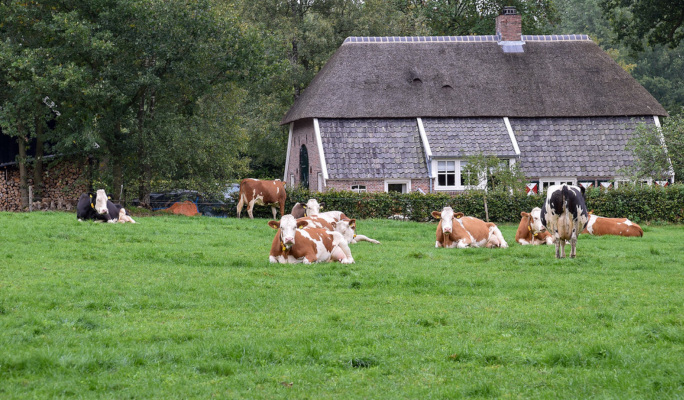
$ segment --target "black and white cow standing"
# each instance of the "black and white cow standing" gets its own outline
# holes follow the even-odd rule
[[[541,211],[541,221],[553,238],[556,249],[556,258],[565,258],[565,245],[569,241],[571,245],[571,258],[576,257],[576,248],[577,238],[584,228],[588,221],[588,215],[584,198],[584,189],[571,185],[555,185],[548,188],[547,195],[544,206]]]
[[[113,203],[108,197],[104,189],[99,189],[95,194],[91,193],[82,194],[77,205],[77,217],[79,221],[88,220],[103,221],[113,223],[118,221],[119,213],[122,207]]]

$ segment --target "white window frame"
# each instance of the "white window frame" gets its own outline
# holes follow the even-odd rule
[[[466,160],[460,159],[443,159],[431,159],[432,177],[434,180],[434,191],[462,191],[470,189],[482,189],[486,188],[486,178],[483,176],[479,177],[479,181],[478,185],[461,185],[461,175],[462,163],[466,163]],[[445,162],[455,162],[455,185],[451,186],[445,185],[439,185],[438,176],[438,166],[440,161]],[[503,161],[508,159],[502,159]]]
[[[566,184],[571,183],[569,184],[577,186],[577,178],[561,177],[549,177],[547,178],[540,178],[539,183],[538,193],[541,194],[546,192],[546,188],[544,184],[548,184],[547,187],[555,185]]]
[[[406,191],[401,193],[410,193],[411,191],[411,180],[409,179],[388,179],[384,181],[384,192],[388,193],[388,185],[391,184],[405,184],[406,190]]]
[[[653,179],[651,178],[645,179],[641,179],[636,182],[635,182],[628,178],[624,177],[619,177],[614,179],[613,186],[615,188],[619,188],[620,185],[630,185],[637,184],[641,187],[645,186],[643,185],[652,186],[653,184]]]
[[[350,190],[353,192],[358,193],[363,193],[367,192],[367,188],[366,185],[357,184],[353,184],[350,186]]]

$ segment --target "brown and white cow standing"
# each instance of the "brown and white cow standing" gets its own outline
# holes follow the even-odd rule
[[[351,244],[357,243],[361,241],[367,241],[376,244],[380,244],[380,242],[363,235],[356,234],[356,220],[348,218],[342,211],[336,211],[320,212],[322,207],[316,199],[309,199],[304,207],[307,217],[314,217],[323,218],[329,222],[353,221],[350,222],[350,226],[353,231],[353,238],[348,242]]]
[[[639,225],[626,218],[610,218],[598,216],[591,214],[590,213],[588,222],[582,233],[598,236],[605,235],[615,235],[629,237],[643,237],[643,230]]]
[[[340,233],[321,228],[311,228],[303,229],[308,225],[308,221],[297,222],[293,216],[288,214],[282,217],[280,221],[269,221],[269,226],[278,230],[273,240],[269,258],[270,263],[303,263],[308,264],[316,262],[337,261],[344,263],[355,263],[347,242]]]
[[[462,212],[454,213],[452,207],[444,207],[441,212],[433,211],[432,216],[439,220],[436,232],[436,249],[441,247],[448,248],[485,247],[489,248],[498,247],[506,248],[508,245],[497,226],[493,223],[486,222],[474,217],[464,216]]]
[[[547,195],[541,214],[541,222],[553,236],[555,247],[556,245],[556,258],[565,258],[565,246],[568,241],[571,245],[571,249],[570,258],[576,257],[576,245],[578,236],[583,230],[588,220],[588,214],[586,208],[584,197],[584,189],[573,185],[555,185],[548,188]]]
[[[521,220],[516,232],[515,241],[522,245],[541,245],[545,244],[549,245],[553,245],[553,237],[545,228],[541,223],[540,217],[541,211],[540,207],[536,207],[529,213],[521,212]]]
[[[285,186],[284,182],[277,180],[263,180],[247,178],[242,180],[240,184],[239,199],[237,207],[237,217],[240,218],[243,206],[247,203],[247,210],[249,217],[253,219],[253,208],[255,204],[262,205],[271,205],[274,220],[277,212],[275,205],[279,205],[281,216],[284,215],[286,195]]]

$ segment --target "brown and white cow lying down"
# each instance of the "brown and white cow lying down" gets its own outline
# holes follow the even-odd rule
[[[318,202],[316,199],[309,199],[304,207],[307,217],[316,217],[324,219],[329,222],[333,222],[350,221],[350,226],[353,232],[353,237],[347,241],[351,244],[357,243],[361,241],[367,241],[376,244],[380,244],[380,242],[363,235],[356,234],[356,220],[348,218],[342,211],[336,211],[320,212],[322,206]],[[336,230],[340,231],[339,228]]]
[[[493,223],[488,223],[476,218],[467,216],[460,212],[454,213],[452,207],[444,207],[441,212],[435,211],[431,212],[433,217],[440,220],[437,227],[436,234],[436,249],[441,247],[448,248],[485,247],[489,248],[498,247],[506,248],[508,246],[497,226]]]
[[[518,243],[522,245],[541,245],[545,244],[549,245],[553,245],[553,237],[545,228],[541,223],[540,216],[541,210],[538,206],[529,213],[521,212],[521,220],[516,233],[515,240]]]
[[[281,216],[284,215],[286,195],[285,186],[284,182],[277,180],[263,180],[247,178],[242,180],[240,184],[239,197],[239,201],[237,207],[237,217],[240,218],[243,206],[247,203],[247,212],[250,218],[253,218],[253,208],[255,204],[262,205],[271,205],[274,220],[276,217],[276,205],[279,205]]]
[[[598,216],[591,214],[590,213],[588,222],[585,228],[582,232],[584,234],[589,234],[597,236],[606,235],[616,235],[628,237],[643,237],[643,230],[639,225],[626,218],[610,218]]]
[[[272,243],[269,259],[270,263],[301,263],[308,264],[316,262],[333,261],[339,261],[343,263],[355,263],[348,245],[341,233],[320,228],[307,227],[309,221],[302,221],[298,224],[294,217],[288,214],[281,217],[281,221],[269,221],[269,226],[278,230]]]

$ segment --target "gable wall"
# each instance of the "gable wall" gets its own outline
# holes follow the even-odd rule
[[[288,170],[286,173],[286,182],[289,187],[291,184],[291,176],[294,175],[295,186],[301,185],[300,178],[300,150],[302,145],[305,145],[307,149],[309,162],[309,191],[318,191],[318,173],[322,172],[320,158],[317,145],[313,119],[305,119],[294,122],[292,132]]]

